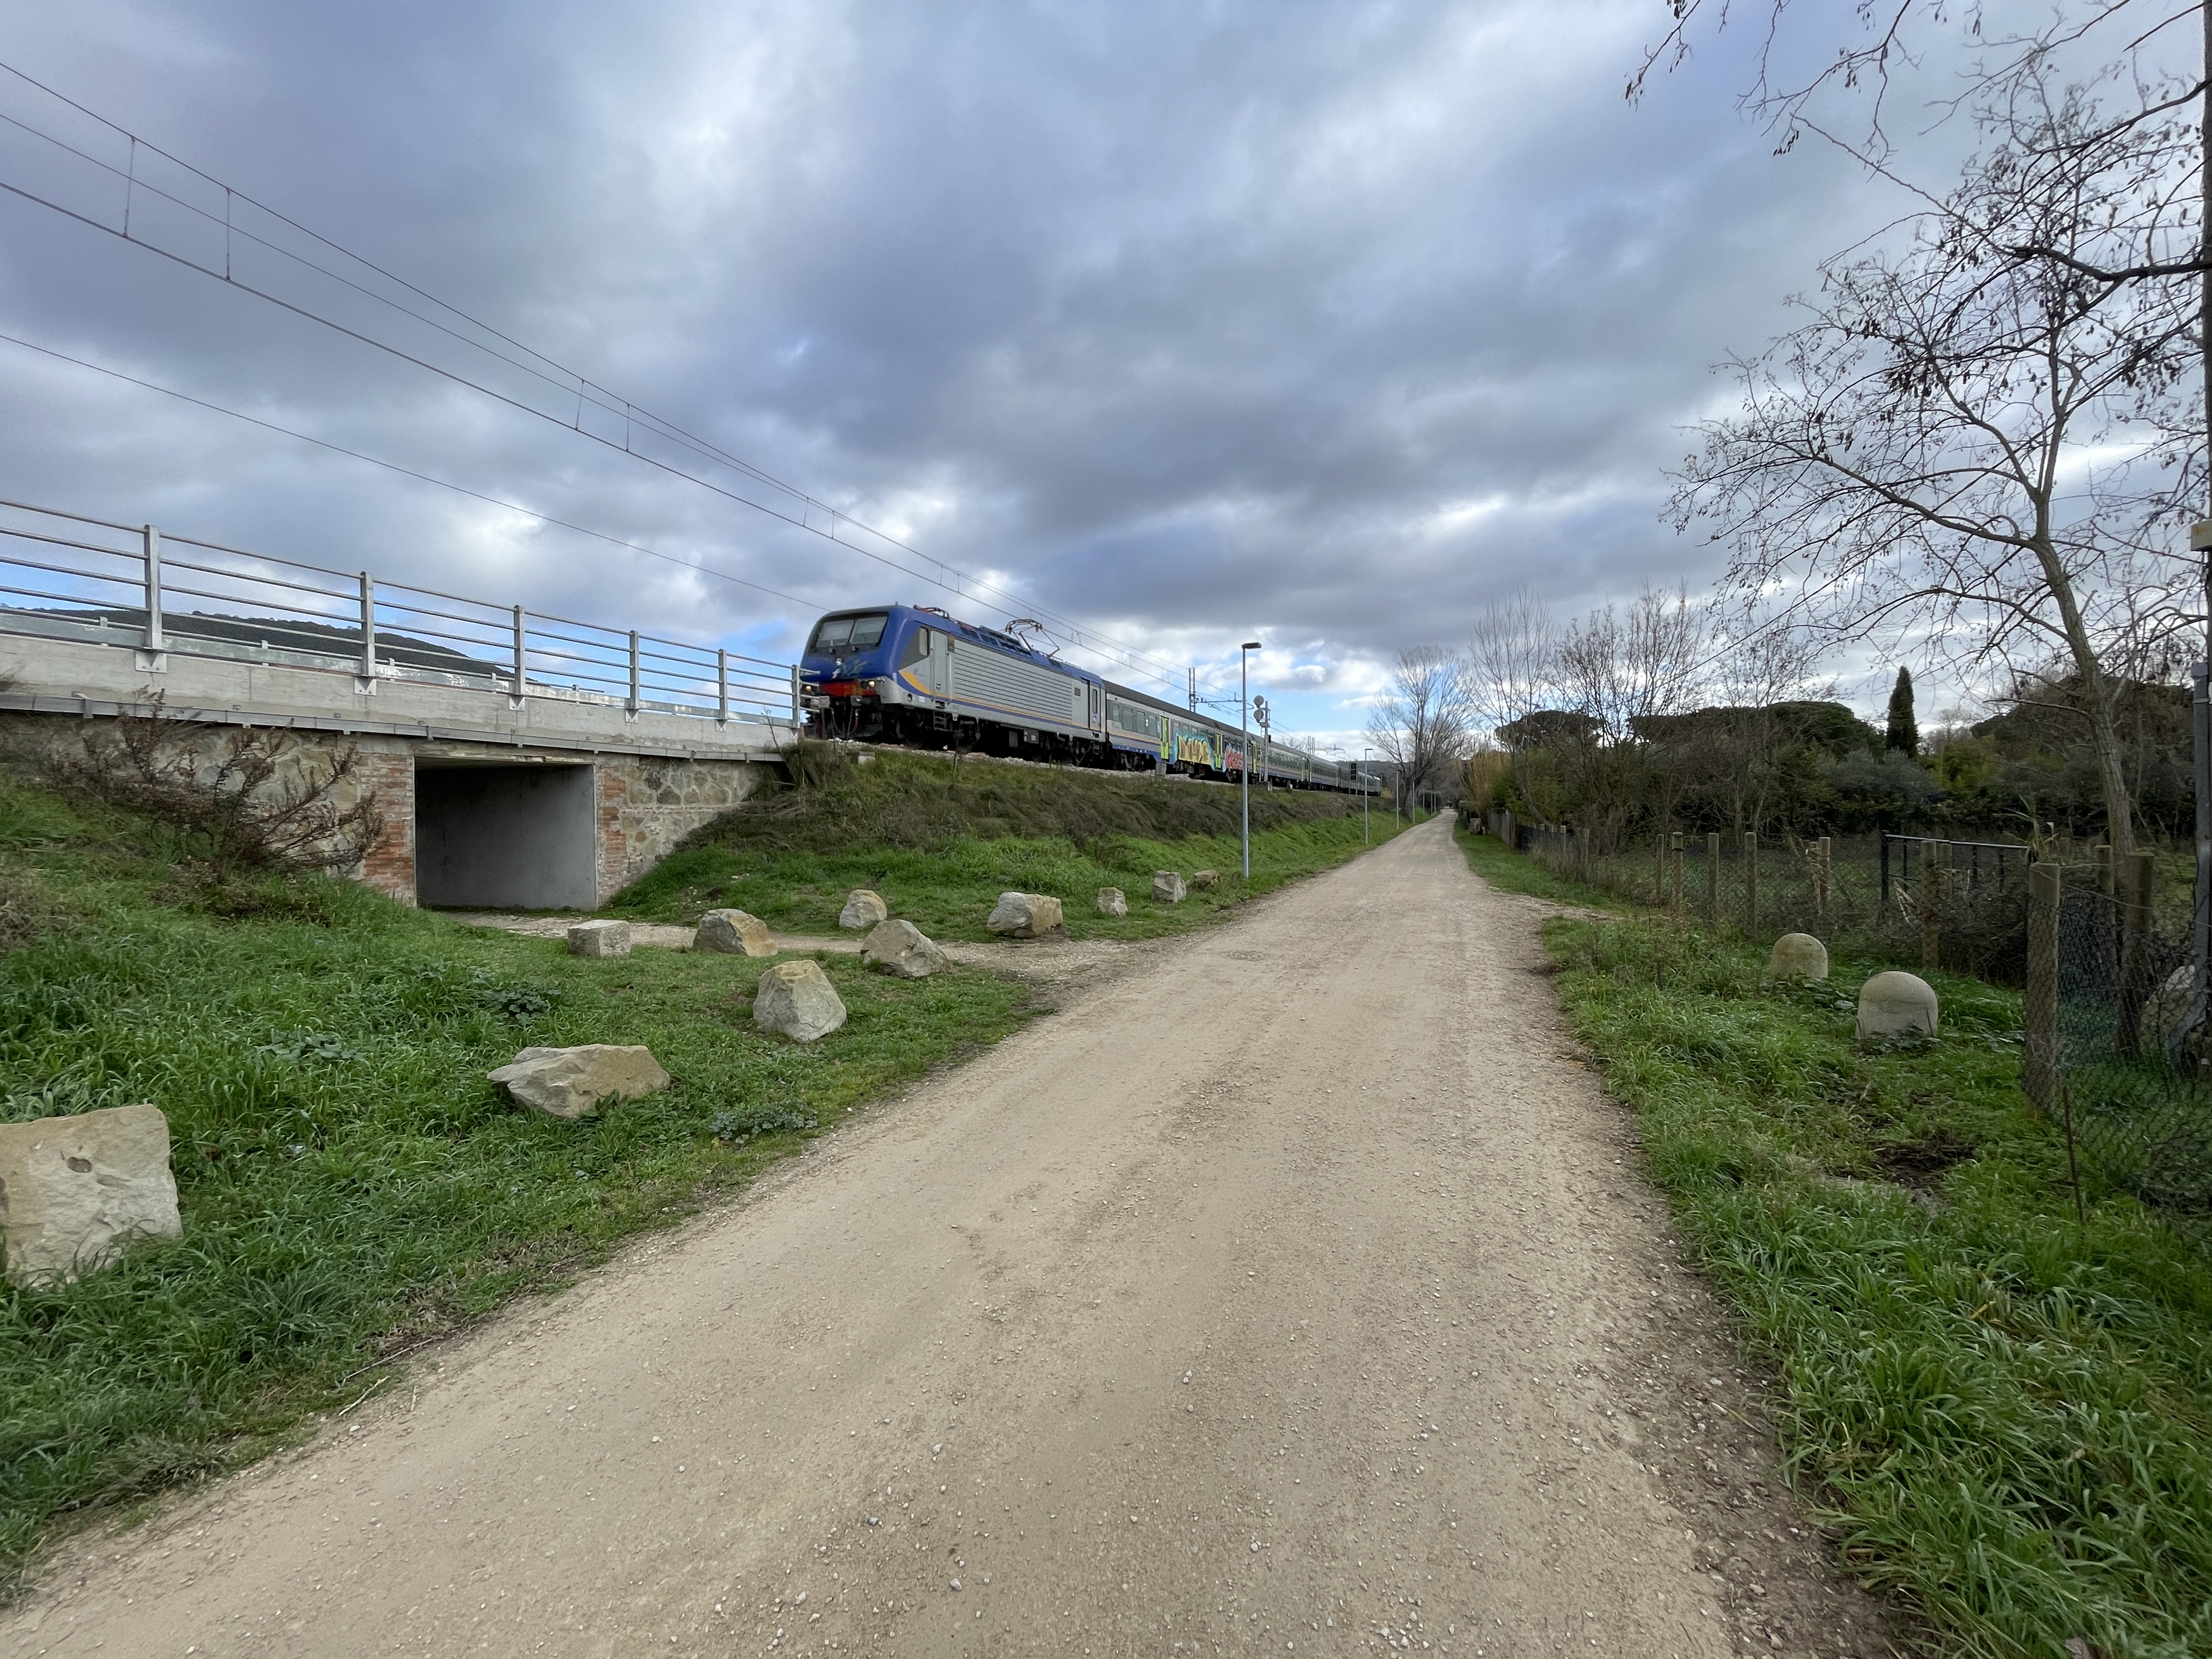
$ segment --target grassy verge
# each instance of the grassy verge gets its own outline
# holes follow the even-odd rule
[[[1474,874],[1503,890],[1586,908],[1626,913],[1633,908],[1620,895],[1557,875],[1532,859],[1510,850],[1495,837],[1457,830],[1453,833]]]
[[[1252,793],[1252,878],[1240,878],[1238,792],[1203,783],[880,752],[866,765],[820,751],[799,757],[794,786],[769,792],[709,826],[614,902],[613,911],[641,920],[690,925],[708,907],[738,907],[793,933],[832,933],[847,892],[856,886],[878,890],[898,915],[937,938],[987,939],[984,923],[1000,892],[1013,889],[1060,896],[1072,935],[1079,938],[1146,938],[1201,925],[1220,909],[1350,859],[1393,833],[1387,809],[1363,825],[1356,798],[1263,788]],[[1151,899],[1151,874],[1159,869],[1218,871],[1221,882],[1175,906]],[[1104,885],[1124,889],[1130,914],[1115,919],[1096,914],[1096,890]]]
[[[1886,963],[1837,961],[1831,986],[1780,987],[1764,976],[1764,952],[1648,921],[1550,923],[1564,999],[1579,1035],[1602,1060],[1609,1088],[1638,1114],[1650,1164],[1707,1269],[1780,1375],[1784,1447],[1802,1487],[1830,1509],[1846,1565],[1866,1580],[1910,1596],[1961,1654],[2064,1659],[2075,1639],[2109,1658],[2212,1653],[2212,1267],[2124,1195],[2091,1194],[2086,1224],[2076,1224],[2061,1136],[2028,1112],[2018,1090],[2020,1011],[2015,995],[1967,979],[1933,975],[1943,1000],[1943,1033],[1929,1043],[1858,1048],[1849,988]]]
[[[378,1363],[531,1288],[556,1285],[627,1235],[665,1224],[781,1158],[845,1111],[1018,1026],[1024,991],[994,975],[958,971],[915,983],[865,975],[848,959],[824,963],[853,1013],[845,1029],[807,1048],[756,1033],[746,1005],[763,963],[659,951],[605,962],[570,958],[557,943],[472,932],[325,878],[207,883],[160,828],[0,779],[0,1121],[151,1100],[168,1115],[185,1232],[66,1288],[0,1288],[0,1589],[59,1516],[123,1504],[278,1443],[308,1414],[354,1399],[388,1373]],[[570,1125],[538,1118],[497,1099],[483,1075],[523,1045],[602,1042],[647,1043],[676,1079],[668,1091]]]

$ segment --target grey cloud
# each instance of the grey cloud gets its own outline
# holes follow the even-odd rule
[[[1655,515],[1682,422],[1711,394],[1707,363],[1771,331],[1781,296],[1881,203],[1828,158],[1773,159],[1731,105],[1741,65],[1717,54],[1625,107],[1619,87],[1657,14],[1645,4],[754,5],[289,7],[262,0],[160,8],[94,0],[58,10],[3,0],[10,56],[27,70],[486,319],[862,517],[910,520],[917,545],[959,566],[1006,571],[1026,597],[1180,657],[1264,625],[1316,701],[1404,642],[1460,637],[1483,602],[1527,581],[1569,605],[1711,571],[1710,552],[1665,532]],[[922,586],[17,202],[0,205],[0,306],[13,330],[460,483],[748,576],[817,605],[932,596]],[[0,460],[18,494],[129,518],[167,516],[224,539],[700,634],[746,629],[788,649],[802,609],[647,562],[0,347]]]

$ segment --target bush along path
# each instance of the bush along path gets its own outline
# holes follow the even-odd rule
[[[0,1122],[151,1101],[167,1114],[185,1231],[67,1286],[0,1290],[0,1580],[11,1580],[57,1516],[122,1505],[280,1443],[313,1413],[347,1406],[392,1373],[381,1361],[450,1331],[520,1291],[557,1285],[628,1235],[667,1224],[754,1176],[856,1106],[1017,1029],[1029,1012],[1024,988],[997,975],[956,969],[922,981],[890,981],[843,958],[823,963],[852,1012],[845,1028],[805,1048],[754,1030],[749,997],[766,961],[660,951],[603,961],[571,958],[558,942],[467,930],[322,875],[208,876],[191,841],[154,822],[0,777]],[[675,1079],[672,1089],[572,1123],[550,1121],[499,1099],[484,1076],[526,1045],[645,1043]]]
[[[2018,1089],[2021,1016],[2016,995],[1967,979],[1932,975],[1944,1009],[1935,1040],[1864,1047],[1853,1040],[1856,987],[1891,962],[1838,960],[1826,985],[1777,984],[1759,949],[1714,941],[1655,919],[1552,922],[1547,936],[1573,1027],[1638,1121],[1648,1164],[1707,1272],[1741,1317],[1744,1340],[1779,1376],[1778,1422],[1793,1478],[1826,1515],[1848,1568],[1919,1607],[1954,1652],[2005,1659],[2172,1659],[2212,1651],[2212,1265],[2124,1195],[2100,1194],[2077,1224],[2060,1133],[2030,1113]],[[1472,865],[1499,884],[1571,902],[1587,896],[1479,837],[1465,839]]]

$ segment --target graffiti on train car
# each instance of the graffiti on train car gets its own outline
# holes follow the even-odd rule
[[[1218,770],[1222,769],[1222,747],[1216,734],[1192,726],[1176,724],[1172,732],[1172,758],[1178,762]]]

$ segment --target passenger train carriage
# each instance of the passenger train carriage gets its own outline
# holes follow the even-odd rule
[[[1068,665],[1008,634],[960,621],[935,608],[895,605],[830,613],[818,622],[800,662],[801,700],[812,735],[941,749],[956,748],[1108,768],[1152,770],[1217,779],[1236,778],[1245,770],[1245,738],[1232,726]],[[1357,791],[1358,768],[1267,741],[1253,735],[1254,775],[1299,787]]]

